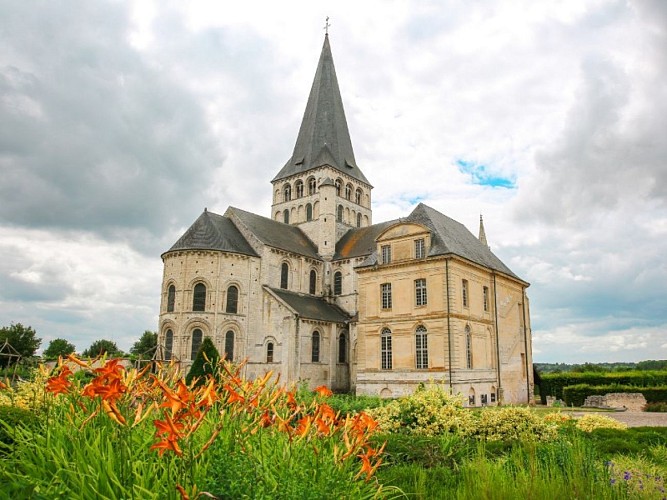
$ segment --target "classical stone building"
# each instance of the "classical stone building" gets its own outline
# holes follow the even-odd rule
[[[164,264],[159,340],[167,358],[176,359],[187,370],[204,337],[210,337],[221,353],[236,361],[246,360],[245,375],[252,378],[273,369],[286,382],[306,380],[312,387],[324,384],[339,391],[396,396],[412,392],[421,382],[438,381],[467,396],[470,405],[526,402],[532,398],[531,334],[526,284],[498,259],[488,248],[481,219],[479,238],[473,235],[461,224],[421,203],[405,218],[372,224],[371,185],[356,163],[327,36],[326,36],[293,154],[273,179],[273,201],[270,218],[229,207],[222,216],[205,210],[179,240],[162,256]]]

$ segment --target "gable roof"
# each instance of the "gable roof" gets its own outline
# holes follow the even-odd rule
[[[204,211],[168,251],[168,252],[181,250],[215,250],[243,254],[253,256],[258,256],[251,246],[232,222],[231,220],[224,216],[209,212],[205,209]]]
[[[334,260],[339,260],[366,256],[375,253],[376,247],[376,239],[382,232],[392,225],[397,223],[399,220],[392,220],[365,227],[350,229],[338,240],[335,251]]]
[[[296,313],[302,318],[337,323],[345,323],[352,318],[340,308],[334,304],[329,303],[324,298],[297,293],[282,289],[265,286],[269,291],[280,299]]]
[[[423,225],[431,230],[432,238],[429,256],[454,254],[481,265],[519,279],[491,250],[476,237],[462,224],[448,217],[421,202],[404,221],[415,222]]]
[[[336,75],[328,35],[325,35],[324,43],[300,128],[292,156],[274,178],[272,182],[325,165],[329,165],[346,174],[369,185],[370,184],[356,163]]]
[[[319,259],[316,246],[305,234],[301,229],[296,226],[283,223],[264,217],[233,207],[229,207],[226,212],[225,215],[238,221],[263,244],[303,256]]]

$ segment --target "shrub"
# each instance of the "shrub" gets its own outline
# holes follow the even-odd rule
[[[647,371],[637,371],[611,372],[602,373],[598,372],[577,373],[571,372],[542,374],[540,384],[540,393],[543,404],[546,404],[546,396],[554,396],[558,399],[564,399],[563,390],[566,386],[585,384],[594,386],[626,385],[636,387],[655,387],[662,386],[667,389],[667,371],[663,370]],[[661,400],[667,400],[666,397]],[[649,400],[648,396],[644,396]]]
[[[45,400],[45,382],[49,374],[48,369],[42,367],[40,370],[32,370],[31,375],[31,379],[19,382],[13,385],[6,384],[5,388],[0,391],[0,405],[16,406],[23,409],[33,410],[42,408]],[[0,388],[4,385],[0,381]]]
[[[32,429],[36,429],[40,422],[39,418],[33,411],[15,406],[6,406],[0,406],[0,451],[3,452],[12,446],[15,440],[16,433],[19,428]]]
[[[627,429],[627,424],[618,421],[610,417],[596,414],[588,414],[579,418],[576,423],[576,428],[585,432],[590,432],[596,429],[604,428],[624,430]]]
[[[219,365],[220,356],[211,339],[207,336],[202,342],[201,346],[186,377],[185,381],[189,386],[195,379],[199,385],[204,383],[208,374],[216,378]]]
[[[644,406],[643,411],[648,412],[667,412],[667,402],[656,402],[654,403],[648,403]]]
[[[557,433],[557,425],[549,422],[539,416],[530,409],[523,407],[502,407],[497,409],[488,409],[479,413],[474,433],[476,437],[489,441],[535,440],[542,441],[555,438]]]
[[[640,387],[632,385],[600,385],[579,384],[575,385],[567,386],[562,389],[563,396],[567,405],[580,406],[584,404],[586,398],[591,395],[602,395],[610,393],[642,393],[648,402],[654,402],[667,401],[667,386],[645,387]]]
[[[543,420],[548,423],[559,425],[567,424],[572,421],[572,417],[569,414],[560,412],[551,412],[544,415]]]

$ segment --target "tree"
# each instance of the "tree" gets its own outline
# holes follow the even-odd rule
[[[43,354],[44,359],[56,359],[60,356],[64,357],[69,354],[74,353],[76,349],[74,345],[65,339],[58,338],[51,341]]]
[[[146,330],[138,341],[134,343],[130,351],[130,353],[142,359],[151,359],[157,347],[157,340],[158,336],[156,332]]]
[[[211,339],[207,337],[202,341],[201,346],[186,377],[186,383],[190,384],[195,377],[199,380],[198,384],[203,384],[209,374],[216,378],[220,356]]]
[[[125,354],[116,346],[115,342],[109,340],[101,339],[102,340],[97,340],[92,343],[91,346],[82,353],[82,357],[91,358],[97,357],[106,354],[110,356],[122,356]]]
[[[24,326],[20,323],[12,324],[8,327],[4,327],[0,328],[0,348],[7,342],[24,358],[29,358],[33,356],[41,344],[42,340],[36,337],[36,331],[29,326]],[[0,356],[0,366],[5,366],[16,361],[9,358],[4,358]]]

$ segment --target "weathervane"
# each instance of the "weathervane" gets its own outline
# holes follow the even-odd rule
[[[324,30],[325,28],[325,34],[328,35],[328,28],[332,25],[329,22],[329,16],[327,16],[325,21],[325,25]]]

